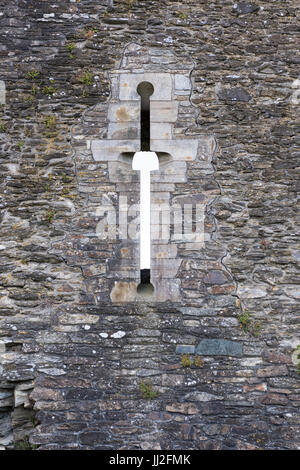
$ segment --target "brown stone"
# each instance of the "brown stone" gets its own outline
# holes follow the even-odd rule
[[[261,383],[259,384],[249,385],[245,385],[243,386],[243,390],[245,393],[255,391],[265,392],[267,389],[267,384],[265,383]]]
[[[273,366],[262,369],[258,369],[257,372],[257,376],[260,377],[272,377],[283,376],[287,375],[288,371],[285,365],[283,366]]]
[[[170,405],[168,405],[166,406],[166,410],[170,412],[184,414],[196,414],[198,413],[198,409],[195,404],[191,403],[174,403]]]
[[[291,357],[283,353],[275,352],[268,351],[264,353],[264,359],[268,362],[272,363],[285,364],[290,364],[292,363],[292,359]]]
[[[288,403],[288,400],[286,396],[284,395],[273,393],[269,393],[262,399],[262,403],[265,404],[273,404],[284,405]]]
[[[136,297],[136,284],[133,282],[129,282],[117,281],[114,286],[111,292],[110,297],[113,303],[117,303],[132,302]]]

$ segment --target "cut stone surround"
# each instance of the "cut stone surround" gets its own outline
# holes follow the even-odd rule
[[[215,140],[209,136],[176,136],[173,131],[179,118],[179,108],[185,95],[188,100],[191,93],[190,69],[177,71],[174,68],[168,72],[161,73],[136,70],[130,62],[130,58],[136,47],[131,44],[125,52],[121,68],[112,72],[109,77],[113,85],[113,92],[107,108],[107,138],[88,141],[95,162],[107,162],[109,181],[114,184],[125,187],[125,190],[117,190],[119,200],[130,192],[130,197],[138,203],[139,185],[139,175],[133,171],[131,162],[133,154],[140,150],[140,97],[136,90],[140,82],[147,81],[153,85],[154,91],[150,98],[151,150],[159,153],[160,169],[151,173],[152,221],[152,241],[151,280],[155,289],[150,301],[164,302],[168,300],[176,302],[182,301],[181,284],[178,273],[182,260],[178,253],[178,245],[189,240],[189,251],[197,250],[204,241],[203,226],[199,226],[200,220],[194,220],[202,232],[187,236],[183,234],[171,236],[170,230],[171,216],[167,209],[176,201],[166,186],[179,184],[187,183],[187,162],[198,161],[200,169],[203,161],[203,169],[209,168],[215,149]],[[123,252],[130,246],[128,258],[124,255],[120,261],[112,262],[106,276],[115,280],[110,295],[112,302],[144,301],[135,292],[139,283],[138,238],[134,241],[122,240]],[[155,239],[155,235],[159,235],[159,226],[156,222],[160,216],[159,211],[153,209],[153,204],[161,209],[161,215],[167,214],[161,224],[162,234]],[[199,198],[195,197],[193,188],[188,201],[190,205],[199,204]],[[204,216],[205,206],[201,211],[196,212],[199,218]],[[202,204],[209,204],[209,199],[202,198]],[[157,251],[166,253],[163,258],[157,255]],[[185,106],[192,104],[185,102]],[[137,52],[140,46],[136,46]],[[181,202],[177,199],[177,204]]]

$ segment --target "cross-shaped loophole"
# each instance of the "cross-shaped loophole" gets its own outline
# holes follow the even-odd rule
[[[151,296],[154,290],[151,280],[151,272],[150,268],[151,260],[151,226],[150,222],[151,206],[150,177],[150,172],[159,168],[159,163],[156,153],[150,151],[150,97],[154,91],[153,85],[148,82],[142,82],[137,86],[137,91],[141,98],[141,108],[140,131],[141,151],[134,154],[132,168],[140,171],[140,283],[137,288],[138,294],[144,297]]]

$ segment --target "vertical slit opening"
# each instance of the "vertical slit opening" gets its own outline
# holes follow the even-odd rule
[[[140,95],[141,99],[140,125],[140,139],[141,151],[150,151],[150,97],[153,93],[154,89],[153,85],[149,82],[144,81],[140,83],[137,88],[137,93]]]
[[[137,93],[141,96],[140,117],[140,146],[142,152],[150,152],[150,97],[153,93],[154,89],[153,85],[149,82],[144,81],[140,83],[137,87]],[[144,298],[150,298],[154,292],[154,288],[151,282],[151,278],[150,261],[149,262],[149,267],[143,268],[145,267],[141,266],[140,273],[140,283],[137,288],[138,295]],[[150,190],[150,178],[149,180],[149,192]],[[142,185],[142,177],[140,183]],[[147,183],[144,181],[145,185]],[[149,208],[150,211],[150,205]]]

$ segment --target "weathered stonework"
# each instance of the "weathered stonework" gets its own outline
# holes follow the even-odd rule
[[[18,448],[36,446],[42,449],[299,449],[299,376],[297,372],[299,335],[299,239],[296,229],[297,179],[299,148],[299,61],[297,57],[299,9],[296,1],[225,2],[94,0],[48,2],[13,0],[1,3],[0,143],[1,241],[0,340],[0,448]],[[152,251],[163,285],[162,296],[149,303],[135,300],[138,265],[137,241],[99,237],[103,216],[99,206],[117,207],[120,196],[127,194],[130,205],[137,202],[138,175],[128,171],[128,153],[139,149],[138,102],[133,88],[121,86],[153,73],[166,78],[151,107],[153,150],[171,155],[165,162],[165,171],[152,181],[153,199],[162,205],[166,200],[188,204],[195,198],[205,206],[205,245],[199,247],[192,241],[165,240]],[[157,394],[151,401],[143,396],[140,382],[150,383]],[[100,140],[105,148],[105,159],[97,158]],[[183,156],[187,140],[194,152]]]
[[[105,216],[97,226],[96,230],[99,237],[104,238],[101,228],[108,227],[107,239],[114,243],[119,235],[121,242],[121,259],[113,256],[104,277],[113,279],[110,296],[113,303],[144,300],[133,289],[139,284],[139,237],[130,238],[130,227],[125,226],[122,236],[110,227],[117,215],[109,213],[109,206],[113,207],[113,197],[120,206],[120,201],[126,201],[124,205],[139,203],[139,175],[132,170],[132,155],[140,149],[140,97],[136,90],[140,82],[148,81],[154,86],[154,92],[150,100],[151,149],[159,153],[160,169],[152,173],[151,180],[153,254],[151,268],[154,291],[151,297],[151,302],[161,302],[170,301],[179,303],[183,300],[179,269],[185,259],[177,253],[183,246],[192,253],[204,245],[203,220],[195,220],[196,232],[183,234],[171,233],[170,226],[175,224],[169,207],[179,207],[182,211],[189,204],[195,206],[201,202],[202,212],[196,215],[203,218],[205,207],[214,196],[187,187],[184,193],[178,195],[178,183],[187,184],[188,178],[189,162],[197,162],[198,175],[204,182],[207,177],[207,171],[213,172],[212,160],[216,145],[213,136],[195,135],[192,139],[184,134],[175,134],[175,129],[183,111],[195,116],[195,110],[189,101],[191,90],[190,74],[194,65],[187,60],[184,71],[181,64],[176,65],[176,58],[169,53],[167,57],[172,60],[172,67],[164,66],[164,72],[160,74],[161,64],[157,63],[157,58],[161,56],[161,49],[154,47],[150,49],[131,43],[125,50],[121,63],[121,68],[112,71],[109,76],[114,91],[107,105],[102,106],[103,112],[107,112],[108,125],[106,134],[109,138],[98,140],[88,140],[87,145],[95,162],[104,162],[107,166],[108,183],[114,183],[114,191],[102,197],[103,212],[95,206],[95,213]],[[142,58],[146,65],[144,74],[139,62]],[[89,114],[90,122],[93,122],[93,110]],[[125,218],[131,209],[126,208]],[[84,129],[79,130],[80,135],[84,135]],[[98,304],[103,299],[99,295]]]

